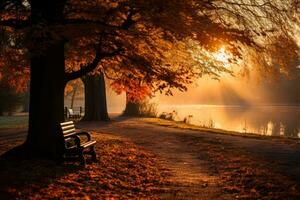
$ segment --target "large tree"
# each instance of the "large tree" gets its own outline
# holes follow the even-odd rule
[[[289,15],[278,15],[282,13],[289,13],[291,0],[284,4],[276,4],[271,1],[261,4],[251,0],[246,1],[198,1],[194,0],[178,1],[167,0],[163,1],[156,0],[140,1],[125,0],[117,1],[41,0],[23,0],[7,1],[0,2],[1,14],[0,24],[4,33],[10,35],[7,40],[11,40],[16,33],[23,41],[23,51],[27,51],[30,64],[30,104],[28,137],[24,146],[27,150],[58,158],[63,154],[63,136],[58,132],[59,124],[64,120],[63,111],[63,105],[64,87],[68,81],[82,77],[95,69],[105,71],[108,75],[114,74],[116,81],[121,83],[133,76],[133,81],[142,86],[145,85],[152,90],[160,90],[167,89],[168,94],[172,88],[186,89],[186,84],[191,83],[191,77],[206,74],[216,75],[221,71],[227,71],[223,68],[212,68],[204,64],[195,66],[193,62],[182,66],[182,61],[176,63],[167,61],[168,53],[177,43],[179,51],[197,60],[196,56],[188,50],[188,45],[184,45],[185,41],[197,41],[196,44],[212,51],[227,43],[234,54],[240,54],[236,44],[242,43],[254,47],[258,47],[262,37],[275,35],[274,27],[265,26],[264,23],[253,26],[251,20],[258,22],[271,16],[272,25],[278,23],[278,19],[285,19]],[[182,56],[180,52],[177,59]]]

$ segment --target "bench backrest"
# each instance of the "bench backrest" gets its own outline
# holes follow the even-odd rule
[[[64,137],[75,134],[76,133],[75,126],[73,121],[70,121],[66,122],[60,123],[62,132],[64,136]]]

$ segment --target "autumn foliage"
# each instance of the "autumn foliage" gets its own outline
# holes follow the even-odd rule
[[[11,2],[5,1],[1,4],[3,11],[1,15],[2,27],[2,39],[6,47],[1,62],[2,76],[7,76],[10,85],[16,87],[18,91],[23,89],[28,75],[28,70],[21,69],[28,66],[28,55],[26,49],[36,48],[39,54],[54,41],[68,39],[65,46],[66,64],[66,82],[84,75],[88,72],[95,73],[100,70],[105,72],[106,76],[114,80],[112,86],[116,89],[117,93],[135,91],[136,95],[128,95],[138,100],[158,90],[166,90],[167,94],[171,94],[171,89],[177,88],[181,90],[186,90],[186,85],[191,83],[193,78],[201,77],[206,74],[214,76],[228,71],[213,63],[212,59],[204,56],[197,58],[192,54],[199,54],[199,47],[213,52],[225,44],[234,55],[241,56],[241,47],[246,46],[260,50],[270,39],[275,38],[285,30],[285,37],[289,37],[290,28],[297,20],[294,9],[299,5],[291,0],[280,3],[264,0],[265,4],[260,4],[256,2],[246,3],[214,1],[159,1],[155,0],[147,1],[101,1],[97,2],[72,0],[63,5],[64,20],[51,25],[42,24],[29,28],[30,2],[16,1]],[[283,23],[287,20],[291,23]],[[71,72],[77,72],[70,76]],[[43,43],[38,42],[43,39]],[[97,53],[101,58],[97,58]],[[88,70],[83,70],[86,66]],[[23,73],[24,77],[19,76]]]

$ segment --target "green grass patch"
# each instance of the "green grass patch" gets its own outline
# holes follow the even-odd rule
[[[21,116],[0,116],[0,129],[4,129],[17,128],[24,128],[28,126],[28,117],[27,115],[23,115]]]

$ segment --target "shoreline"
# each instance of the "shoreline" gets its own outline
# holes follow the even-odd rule
[[[254,133],[245,133],[234,131],[227,130],[223,129],[213,128],[203,127],[191,124],[185,123],[182,121],[177,121],[169,120],[158,118],[139,118],[144,122],[161,126],[190,130],[195,131],[210,133],[217,134],[227,135],[243,137],[261,139],[279,139],[283,140],[296,141],[300,143],[300,138],[291,137],[283,136],[273,136],[261,135]]]

